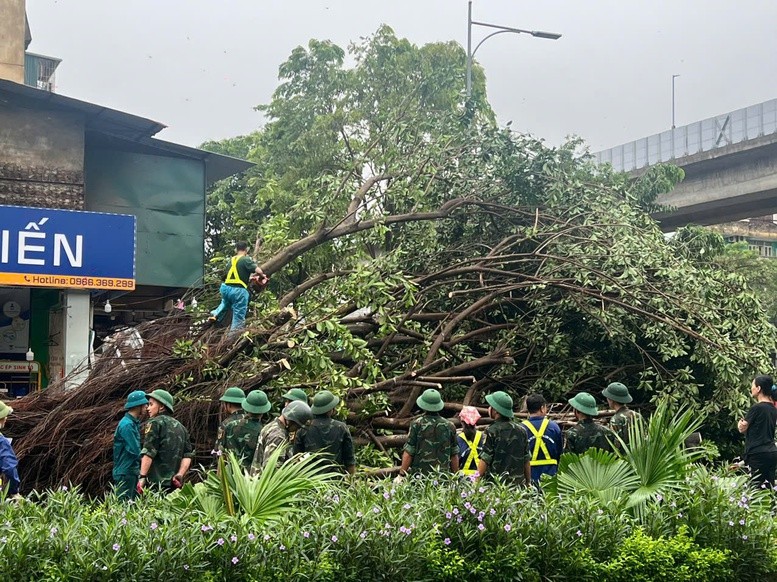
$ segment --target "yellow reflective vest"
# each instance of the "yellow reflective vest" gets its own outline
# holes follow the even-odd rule
[[[247,288],[247,284],[240,279],[237,268],[237,263],[241,256],[236,256],[231,259],[231,265],[226,278],[224,282],[227,284],[240,284],[243,288]]]
[[[463,432],[459,435],[469,448],[469,452],[464,464],[460,469],[464,475],[472,475],[476,473],[478,469],[479,456],[478,453],[478,447],[483,435],[482,431],[476,431],[475,438],[471,441],[469,441]]]
[[[552,458],[544,441],[543,437],[549,423],[549,418],[545,417],[538,430],[529,420],[525,420],[521,423],[527,427],[536,440],[532,451],[532,457],[530,463],[531,467],[546,465],[557,465],[558,461]],[[539,457],[542,452],[543,458]]]

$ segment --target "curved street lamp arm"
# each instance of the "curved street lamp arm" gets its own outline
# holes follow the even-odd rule
[[[474,58],[475,54],[482,44],[487,40],[496,35],[504,33],[513,33],[518,34],[525,31],[502,29],[504,30],[499,30],[495,32],[491,33],[483,38],[476,46],[470,55],[470,59]]]

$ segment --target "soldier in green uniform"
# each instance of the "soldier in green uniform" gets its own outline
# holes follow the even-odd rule
[[[313,418],[309,425],[301,428],[297,433],[293,449],[293,453],[318,452],[326,454],[340,470],[351,475],[355,474],[355,464],[354,449],[351,435],[346,424],[332,418],[334,410],[341,399],[326,389],[313,396],[311,410]]]
[[[609,408],[615,410],[614,414],[611,418],[609,424],[609,428],[619,436],[627,445],[629,441],[629,426],[633,423],[635,418],[640,417],[639,413],[628,408],[626,405],[633,400],[626,386],[619,382],[613,382],[608,385],[602,393],[607,400]]]
[[[215,449],[216,454],[222,454],[225,450],[224,443],[226,426],[231,422],[238,420],[243,417],[244,413],[242,404],[245,399],[245,394],[243,390],[238,387],[233,387],[226,388],[226,390],[219,400],[221,403],[222,420],[218,428]]]
[[[113,468],[112,475],[116,493],[119,499],[128,500],[135,500],[140,464],[141,442],[139,426],[143,410],[148,403],[145,393],[139,390],[130,393],[124,406],[125,414],[119,422],[114,434],[113,453]]]
[[[284,400],[284,405],[296,400],[301,401],[308,404],[308,398],[306,393],[302,389],[298,388],[292,388],[282,395],[282,397]]]
[[[581,454],[593,446],[606,451],[612,451],[610,440],[614,440],[613,433],[607,428],[594,422],[593,417],[598,416],[599,412],[594,397],[586,392],[581,392],[568,401],[574,410],[578,423],[567,430],[566,436],[565,451]]]
[[[501,476],[516,484],[528,484],[531,479],[531,454],[528,447],[528,439],[526,431],[514,419],[513,400],[506,392],[499,391],[486,396],[486,401],[489,405],[489,416],[495,420],[486,430],[486,438],[483,452],[478,463],[478,470],[481,477],[488,474]]]
[[[257,475],[264,468],[273,452],[278,448],[284,446],[288,446],[279,459],[279,463],[284,463],[291,458],[293,442],[296,432],[310,421],[312,417],[311,408],[303,401],[291,401],[283,410],[280,416],[272,422],[266,425],[261,431],[251,465],[251,475]]]
[[[147,395],[149,402],[147,406],[149,417],[143,431],[144,438],[141,453],[141,464],[137,490],[140,494],[148,484],[168,492],[181,487],[184,477],[190,466],[194,453],[187,430],[180,422],[171,416],[174,409],[174,399],[168,391],[158,389]]]
[[[241,405],[246,414],[229,421],[224,428],[223,451],[233,451],[240,460],[242,466],[246,471],[250,470],[257,443],[262,427],[262,415],[270,410],[271,405],[265,392],[258,389],[249,393]]]
[[[400,476],[404,476],[410,471],[417,473],[428,473],[439,469],[443,470],[449,468],[451,472],[456,473],[459,468],[459,456],[455,426],[450,422],[438,414],[445,406],[440,394],[436,389],[427,389],[417,398],[416,403],[419,408],[424,411],[423,415],[411,423],[407,442],[404,446]]]

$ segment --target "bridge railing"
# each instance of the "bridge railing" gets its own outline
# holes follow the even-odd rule
[[[777,133],[777,98],[765,102],[670,130],[611,148],[594,154],[599,163],[611,163],[614,169],[621,171],[630,171],[679,158],[772,134]]]

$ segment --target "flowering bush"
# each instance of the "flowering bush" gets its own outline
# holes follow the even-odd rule
[[[31,500],[0,504],[0,572],[13,572],[15,580],[135,580],[139,579],[192,580],[471,580],[661,580],[688,579],[723,580],[733,572],[746,572],[767,580],[777,575],[777,569],[768,549],[775,542],[771,492],[748,489],[744,479],[698,469],[689,476],[685,488],[648,503],[647,519],[639,523],[633,515],[588,497],[544,496],[530,489],[517,489],[501,484],[440,476],[394,484],[389,481],[323,487],[304,494],[304,511],[284,513],[278,520],[261,522],[232,515],[211,521],[201,513],[174,511],[168,498],[149,496],[134,504],[122,503],[111,497],[95,502],[72,490],[49,492]]]

